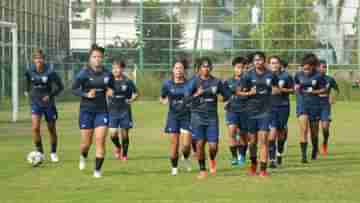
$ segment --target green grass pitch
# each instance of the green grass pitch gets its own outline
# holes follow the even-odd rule
[[[276,170],[272,170],[270,178],[250,177],[246,176],[246,167],[230,167],[229,153],[225,128],[223,110],[220,106],[221,130],[220,152],[218,158],[218,173],[216,177],[209,176],[206,180],[196,180],[198,169],[197,162],[193,160],[193,171],[189,173],[181,171],[177,177],[170,176],[170,165],[168,157],[169,139],[162,133],[167,107],[154,102],[137,102],[133,108],[136,127],[131,132],[131,140],[129,161],[125,163],[115,160],[111,154],[112,145],[108,137],[106,161],[104,163],[102,179],[94,179],[92,175],[94,164],[94,146],[92,147],[86,171],[79,171],[78,166],[79,152],[78,103],[59,103],[59,114],[58,131],[60,138],[59,147],[60,163],[53,164],[46,161],[41,167],[33,168],[25,161],[26,154],[33,149],[31,142],[31,127],[29,110],[25,106],[21,108],[20,121],[16,123],[9,123],[10,112],[3,109],[0,114],[0,203],[16,203],[67,202],[81,203],[97,202],[176,203],[194,202],[198,203],[263,202],[360,202],[360,130],[359,115],[360,103],[351,103],[339,102],[334,107],[333,116],[334,120],[331,132],[330,155],[307,165],[302,165],[299,160],[298,130],[294,112],[291,116],[289,128],[289,144],[283,167]],[[43,124],[42,135],[48,161],[49,146],[47,132]]]

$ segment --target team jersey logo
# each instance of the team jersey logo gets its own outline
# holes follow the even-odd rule
[[[308,93],[311,93],[313,91],[313,87],[308,87],[307,90]]]
[[[267,78],[266,81],[266,85],[269,86],[271,85],[271,78]]]
[[[316,86],[317,82],[316,80],[312,80],[312,86]]]
[[[278,84],[280,88],[283,88],[285,84],[285,81],[284,80],[280,80]]]
[[[41,80],[43,83],[47,83],[48,79],[48,77],[47,76],[43,76],[42,78],[41,76]]]
[[[175,93],[175,88],[170,88],[170,92],[173,93]]]
[[[104,83],[107,85],[109,82],[110,78],[108,77],[104,77]]]
[[[211,90],[213,94],[216,94],[217,92],[217,86],[213,86],[212,88],[211,86]]]
[[[127,89],[127,85],[122,85],[121,88],[122,91],[126,91]]]

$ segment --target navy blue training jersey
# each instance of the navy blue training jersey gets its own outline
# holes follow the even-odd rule
[[[133,94],[137,94],[138,91],[133,81],[124,76],[125,78],[121,80],[113,80],[113,96],[109,97],[109,100],[108,109],[110,113],[117,113],[126,111],[130,110],[130,105],[127,101],[129,98],[130,100],[133,95]]]
[[[277,86],[278,82],[278,78],[274,75],[273,75],[271,71],[267,70],[261,74],[257,74],[256,69],[253,69],[246,73],[244,81],[245,83],[244,87],[249,90],[253,88],[257,89],[256,90],[256,95],[250,96],[247,104],[247,110],[250,116],[257,116],[264,115],[270,112],[271,108],[271,100],[272,90],[273,86]]]
[[[181,118],[189,118],[190,116],[190,106],[185,99],[186,87],[188,80],[183,83],[175,83],[174,80],[168,80],[163,83],[163,84],[161,88],[160,97],[163,98],[168,98],[169,102],[169,111],[168,116],[180,119]]]
[[[297,93],[297,102],[300,102],[300,105],[311,106],[315,107],[320,105],[320,99],[319,95],[315,95],[310,92],[314,90],[319,90],[325,88],[326,88],[326,81],[319,73],[315,71],[309,75],[305,75],[303,71],[298,71],[300,72],[297,72],[294,78],[294,80],[295,84],[300,86],[300,88]]]
[[[225,81],[224,82],[224,86],[225,90],[227,93],[227,95],[231,95],[225,108],[227,111],[234,112],[245,112],[248,99],[248,97],[246,96],[237,96],[236,93],[239,88],[243,93],[247,91],[246,87],[244,87],[245,81],[244,83],[245,78],[245,74],[241,74],[243,75],[238,79],[234,78],[234,77]]]
[[[35,65],[31,65],[29,69],[25,72],[26,84],[26,88],[30,95],[31,103],[41,106],[47,106],[55,103],[54,97],[58,95],[64,88],[63,84],[60,78],[57,73],[50,68],[48,64],[44,64],[44,70],[41,72],[37,72]],[[45,103],[42,99],[46,96],[49,96],[49,101]],[[56,87],[55,89],[54,84]]]
[[[186,96],[192,97],[191,108],[191,112],[199,115],[204,120],[217,120],[217,113],[218,95],[222,95],[226,99],[230,97],[224,89],[222,81],[212,76],[206,80],[201,79],[199,76],[194,76],[189,82],[187,86],[186,92]],[[197,97],[193,97],[199,87],[202,87],[204,91],[203,94]]]
[[[277,86],[283,88],[288,88],[286,89],[293,88],[294,82],[292,76],[286,71],[281,71],[277,74],[275,74],[278,80],[278,82]],[[272,95],[271,98],[271,102],[273,106],[289,106],[290,104],[289,95],[291,94],[287,93],[280,93],[282,94]]]
[[[111,72],[110,72],[105,69],[100,72],[95,72],[91,67],[86,67],[81,70],[77,75],[72,85],[72,90],[74,95],[81,97],[80,106],[80,111],[99,112],[107,112],[106,90],[112,87],[113,80]],[[88,98],[87,93],[92,89],[96,89],[96,94],[95,98]]]

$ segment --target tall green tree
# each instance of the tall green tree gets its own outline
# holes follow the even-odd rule
[[[180,49],[183,43],[182,40],[184,33],[184,27],[180,22],[177,15],[172,12],[161,7],[159,0],[148,0],[144,2],[143,17],[143,22],[141,22],[140,12],[138,12],[135,22],[136,28],[138,35],[138,41],[142,42],[142,47],[144,51],[144,60],[145,64],[162,64],[165,66],[152,66],[155,68],[164,68],[169,67],[169,65],[173,60],[179,52],[173,50],[176,49]],[[143,31],[142,35],[138,34]],[[143,36],[143,39],[140,37]]]
[[[277,54],[285,58],[294,62],[298,62],[300,57],[304,54],[303,50],[315,48],[319,41],[315,40],[315,24],[312,22],[316,22],[317,14],[315,14],[312,8],[313,0],[292,1],[286,0],[266,0],[264,5],[265,9],[262,10],[264,18],[262,20],[265,24],[260,24],[251,34],[251,38],[256,42],[255,46],[267,50],[272,50],[267,53],[270,54]],[[297,50],[296,55],[294,51],[289,50]]]
[[[237,49],[251,49],[255,48],[253,40],[250,40],[250,35],[254,26],[251,23],[251,9],[257,4],[257,0],[240,0],[238,1],[234,1],[234,5],[233,14],[232,16],[229,16],[225,19],[227,23],[231,23],[234,22],[231,25],[233,29],[233,38],[234,48]],[[240,54],[244,54],[246,53],[242,53]]]

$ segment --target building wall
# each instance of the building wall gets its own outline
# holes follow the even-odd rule
[[[43,48],[48,56],[49,60],[56,60],[68,54],[69,48],[69,30],[67,25],[69,24],[69,0],[0,0],[0,21],[16,22],[18,26],[18,35],[19,45],[21,48],[19,52],[19,59],[20,63],[25,63],[30,61],[31,57],[31,53],[34,48]],[[10,55],[11,51],[11,44],[6,42],[12,41],[11,40],[8,29],[0,28],[0,43],[2,43],[0,50],[0,60],[5,63],[9,63],[11,59]]]

